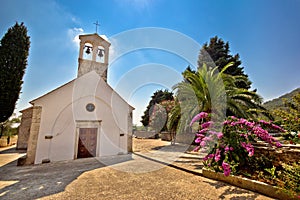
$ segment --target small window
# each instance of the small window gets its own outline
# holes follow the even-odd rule
[[[93,112],[95,109],[95,105],[91,103],[88,103],[86,106],[86,110],[89,112]]]

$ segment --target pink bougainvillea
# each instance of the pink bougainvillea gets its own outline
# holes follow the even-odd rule
[[[282,147],[281,143],[269,134],[268,130],[274,130],[284,132],[282,128],[269,122],[262,120],[258,121],[248,120],[241,118],[237,118],[233,116],[229,117],[222,123],[214,123],[209,120],[210,114],[202,112],[194,117],[190,125],[200,120],[199,125],[200,130],[196,133],[196,137],[195,141],[198,145],[195,150],[198,150],[202,148],[206,149],[208,153],[203,159],[205,165],[217,171],[222,170],[225,176],[227,176],[242,165],[248,162],[250,158],[254,156],[255,150],[253,144],[258,140],[262,140],[273,146]]]
[[[208,113],[204,112],[202,112],[193,117],[192,121],[191,121],[190,125],[191,127],[194,122],[195,124],[195,122],[200,120],[201,119],[207,118],[208,117]]]

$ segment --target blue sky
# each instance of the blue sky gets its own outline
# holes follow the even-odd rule
[[[185,0],[95,0],[91,1],[67,0],[2,0],[0,8],[0,37],[17,21],[26,23],[31,39],[31,44],[28,67],[26,72],[21,96],[17,106],[17,111],[29,106],[29,101],[71,80],[76,77],[78,52],[77,40],[73,38],[79,34],[95,32],[94,22],[98,20],[100,24],[99,34],[104,34],[110,39],[116,38],[120,33],[128,33],[129,30],[148,27],[158,27],[181,34],[197,43],[201,46],[211,38],[216,35],[229,42],[233,54],[239,53],[246,72],[253,83],[253,88],[257,88],[260,95],[267,101],[290,91],[300,86],[300,28],[299,24],[300,16],[300,0]],[[179,55],[157,49],[141,49],[128,53],[112,63],[109,69],[108,81],[117,91],[126,96],[128,100],[136,109],[134,123],[140,121],[139,116],[146,106],[152,93],[156,90],[162,88],[169,88],[180,79],[180,74],[190,63]],[[131,45],[133,37],[126,42],[121,44],[116,41],[115,45]],[[171,41],[169,37],[159,38],[157,42]],[[198,51],[193,49],[188,52],[196,58]],[[129,84],[128,88],[121,87],[125,82]],[[143,74],[146,67],[148,75]],[[136,83],[129,80],[137,80]]]

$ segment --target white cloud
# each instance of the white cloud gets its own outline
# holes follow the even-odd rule
[[[101,37],[107,41],[109,41],[109,40],[106,35],[100,35],[100,37]]]
[[[81,28],[75,28],[77,27],[70,29],[68,31],[68,36],[71,42],[78,48],[79,46],[80,41],[79,39],[79,35],[80,35],[84,34],[84,30]]]

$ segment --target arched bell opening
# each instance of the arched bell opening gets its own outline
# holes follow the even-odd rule
[[[100,46],[98,46],[97,49],[96,62],[104,63],[105,59],[105,55],[106,53],[104,47]]]
[[[90,60],[92,60],[93,50],[93,45],[90,43],[85,43],[83,47],[83,59]]]

